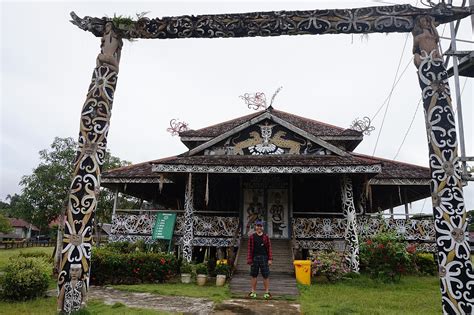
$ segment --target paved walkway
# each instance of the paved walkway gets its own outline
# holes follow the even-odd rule
[[[300,308],[299,304],[293,301],[273,300],[268,301],[262,300],[236,299],[227,300],[215,306],[212,301],[202,298],[196,298],[177,296],[165,296],[147,293],[135,293],[117,290],[112,288],[91,286],[88,296],[89,299],[97,299],[102,300],[105,304],[112,305],[116,303],[121,303],[129,307],[144,308],[163,311],[197,315],[238,315],[242,314],[259,315],[295,315],[300,314]]]
[[[108,305],[112,305],[116,303],[121,303],[129,307],[141,308],[145,308],[170,312],[203,315],[211,314],[213,307],[213,302],[203,298],[199,298],[168,296],[159,295],[148,293],[135,293],[117,290],[112,288],[92,286],[88,295],[88,299],[96,299],[103,300],[104,303]]]

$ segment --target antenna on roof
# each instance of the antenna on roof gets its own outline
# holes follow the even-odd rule
[[[179,133],[189,130],[188,123],[184,122],[180,122],[179,119],[171,119],[170,122],[170,127],[165,130],[170,133],[173,136],[179,135]]]
[[[371,132],[375,130],[375,126],[371,126],[371,121],[369,117],[362,117],[364,118],[360,119],[357,117],[352,123],[350,127],[349,128],[353,130],[359,131],[365,135],[370,135]]]
[[[273,94],[269,105],[267,103],[266,97],[265,93],[261,92],[251,93],[246,93],[243,95],[239,96],[240,98],[244,100],[249,109],[258,110],[263,109],[267,109],[271,107],[277,94],[280,92],[283,87],[279,87]]]
[[[281,85],[274,93],[271,99],[270,106],[268,107],[272,107],[273,102],[278,93],[282,90],[283,87]]]

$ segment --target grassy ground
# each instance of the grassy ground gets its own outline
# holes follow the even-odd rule
[[[22,252],[26,253],[35,252],[40,252],[48,254],[50,258],[51,257],[53,253],[54,247],[27,247],[29,248],[11,249],[0,249],[0,271],[4,270],[5,267],[11,257],[13,257],[17,256]]]
[[[423,277],[409,276],[403,277],[400,283],[394,284],[386,284],[374,281],[365,276],[335,284],[317,282],[309,287],[301,286],[299,300],[303,314],[381,314],[385,315],[396,314],[439,314],[441,305],[438,277]],[[120,290],[135,292],[147,292],[155,294],[175,296],[205,297],[218,303],[231,297],[228,285],[224,287],[216,287],[212,282],[202,288],[193,284],[169,283],[165,284],[119,285],[113,287]],[[26,302],[10,302],[0,301],[0,314],[32,314],[55,314],[56,306],[56,297],[42,298]],[[89,301],[87,311],[82,314],[168,314],[148,310],[128,308],[121,304],[110,306],[106,305],[99,301]],[[54,248],[33,248],[0,250],[0,271],[2,271],[9,258],[17,255],[21,252],[41,251],[50,254]],[[51,285],[54,287],[54,280]]]
[[[228,283],[223,287],[216,287],[214,283],[209,282],[204,286],[198,286],[192,283],[190,284],[175,283],[153,284],[127,285],[118,285],[112,286],[116,289],[131,292],[145,292],[162,295],[171,296],[178,296],[199,297],[206,298],[218,303],[231,298]]]
[[[8,302],[0,301],[0,314],[31,315],[35,315],[56,314],[56,297],[51,297],[49,298],[41,298],[25,302]],[[94,315],[126,315],[130,314],[145,315],[160,315],[171,314],[166,312],[159,312],[151,310],[133,308],[129,308],[122,304],[118,303],[111,305],[107,305],[97,300],[92,300],[88,302],[87,309],[79,313],[83,315],[89,314]]]
[[[400,282],[395,284],[389,284],[377,282],[365,276],[358,277],[360,278],[344,281],[336,284],[322,283],[315,283],[309,287],[300,287],[300,298],[301,308],[304,314],[382,314],[386,315],[393,314],[440,314],[441,300],[438,277],[434,276],[428,277],[407,276],[402,278]]]

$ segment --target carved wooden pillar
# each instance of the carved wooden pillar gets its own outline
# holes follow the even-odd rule
[[[89,286],[92,234],[94,214],[97,205],[100,185],[100,177],[106,151],[107,138],[114,94],[116,86],[122,39],[115,33],[112,22],[107,21],[101,42],[101,52],[97,58],[97,66],[94,70],[91,83],[81,113],[79,138],[76,158],[74,163],[73,178],[70,188],[69,201],[66,213],[65,227],[62,245],[60,272],[58,278],[58,311],[62,311],[68,314],[81,308],[85,303],[87,291]]]
[[[192,173],[189,172],[185,187],[185,200],[184,205],[185,209],[184,218],[185,229],[182,240],[183,240],[183,257],[186,261],[190,262],[192,258],[192,251],[193,245],[192,247],[193,235],[193,216],[194,211],[193,202],[193,195],[194,193],[193,188],[192,177]]]
[[[435,27],[433,18],[429,16],[420,16],[417,20],[413,30],[414,42],[413,52],[415,56],[414,60],[418,70],[419,81],[422,91],[429,150],[429,164],[432,177],[431,186],[436,242],[438,251],[440,284],[441,288],[443,313],[448,314],[474,314],[474,275],[470,255],[467,230],[467,220],[463,196],[461,177],[462,170],[459,158],[457,154],[457,140],[455,120],[452,108],[447,72],[438,49],[439,38]]]
[[[347,175],[343,175],[341,179],[341,188],[343,213],[346,220],[345,238],[346,244],[345,258],[347,263],[353,272],[359,272],[359,245],[357,231],[356,213],[354,203],[352,181]]]

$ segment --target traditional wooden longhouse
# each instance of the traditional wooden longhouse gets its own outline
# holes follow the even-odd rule
[[[179,212],[174,235],[175,241],[186,259],[191,259],[194,246],[205,246],[227,248],[238,246],[253,229],[255,219],[263,219],[266,223],[265,229],[271,238],[287,245],[293,253],[300,254],[302,249],[336,249],[346,251],[351,260],[357,264],[358,240],[383,229],[392,229],[410,241],[417,242],[428,249],[433,249],[434,233],[431,220],[409,220],[408,203],[430,196],[430,174],[428,168],[359,154],[352,152],[363,141],[363,134],[359,131],[341,128],[274,109],[270,107],[265,110],[198,130],[189,130],[178,134],[189,150],[183,154],[128,166],[106,172],[101,176],[104,186],[148,201],[148,209],[129,211],[114,211],[112,235],[113,240],[149,239],[157,211],[168,210]],[[407,212],[402,219],[382,218],[373,214],[405,204]]]

